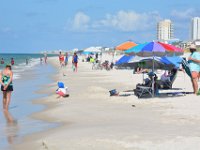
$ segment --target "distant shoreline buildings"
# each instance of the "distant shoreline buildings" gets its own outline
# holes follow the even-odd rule
[[[195,44],[196,46],[200,47],[200,17],[195,17],[191,19],[190,28],[190,35],[189,40],[184,42],[176,38],[174,38],[174,29],[172,21],[170,19],[166,19],[161,21],[157,23],[157,39],[158,41],[167,43],[174,44],[182,48],[186,48],[190,46],[191,44]]]
[[[192,17],[191,26],[191,39],[192,41],[199,40],[200,40],[200,17],[194,17],[193,19]]]
[[[172,21],[168,19],[166,19],[157,23],[157,40],[162,41],[166,41],[170,40],[174,38],[173,27]]]

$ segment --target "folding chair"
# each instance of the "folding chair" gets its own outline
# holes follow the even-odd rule
[[[153,94],[152,91],[152,87],[142,86],[137,86],[137,89],[136,94],[138,97],[139,98],[143,97],[144,96],[150,95],[152,98]]]

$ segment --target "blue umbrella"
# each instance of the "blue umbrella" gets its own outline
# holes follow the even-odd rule
[[[135,56],[129,56],[125,55],[121,57],[115,64],[116,65],[120,65],[121,64],[130,62],[134,57]]]

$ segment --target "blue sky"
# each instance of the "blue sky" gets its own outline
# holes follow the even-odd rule
[[[38,52],[44,50],[53,50],[58,49],[69,50],[75,48],[82,49],[91,46],[106,46],[110,47],[115,46],[127,40],[131,40],[137,42],[141,42],[150,41],[156,38],[156,24],[159,20],[166,19],[170,19],[174,22],[175,37],[186,41],[189,37],[189,26],[192,17],[200,15],[200,0],[178,0],[174,1],[170,0],[141,0],[137,1],[131,0],[0,0],[0,52]]]

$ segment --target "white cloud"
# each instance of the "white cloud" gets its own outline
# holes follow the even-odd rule
[[[124,11],[122,10],[113,15],[109,14],[106,15],[105,19],[103,19],[95,23],[95,26],[98,27],[102,26],[107,27],[112,27],[118,30],[127,32],[134,31],[141,31],[151,29],[153,26],[155,29],[155,26],[158,20],[160,20],[160,17],[158,13],[157,12],[141,13],[137,13],[133,11]]]
[[[71,22],[73,32],[74,31],[87,31],[88,27],[89,27],[90,17],[84,13],[82,12],[77,12]]]
[[[188,9],[183,11],[182,9],[182,11],[174,10],[171,12],[171,16],[177,19],[185,20],[186,19],[190,19],[196,15],[194,14],[197,14],[196,10],[192,8],[190,8]]]
[[[156,28],[156,24],[161,18],[158,12],[136,13],[138,12],[130,11],[124,11],[122,10],[114,14],[106,14],[102,19],[98,20],[91,20],[90,16],[87,15],[83,12],[77,12],[74,16],[72,20],[70,20],[70,30],[78,32],[84,32],[88,31],[93,32],[104,32],[110,30],[116,30],[124,32],[143,31],[154,29]]]

